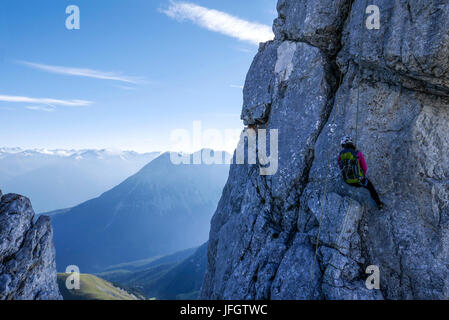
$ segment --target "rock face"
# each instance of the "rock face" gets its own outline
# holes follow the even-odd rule
[[[53,243],[53,234],[49,217],[40,216],[37,222],[33,222],[34,214],[30,201],[26,198],[19,195],[9,194],[2,196],[0,191],[0,300],[57,300],[62,299],[58,289],[55,259],[55,251]]]
[[[279,18],[274,22],[275,40],[261,45],[248,74],[244,90],[243,121],[252,128],[279,130],[279,170],[272,176],[259,176],[259,164],[232,165],[229,178],[211,225],[207,270],[200,295],[201,299],[449,299],[449,158],[449,1],[425,0],[375,1],[357,0],[326,1],[310,0],[280,0],[278,4]],[[366,156],[369,168],[368,177],[376,187],[385,205],[383,211],[378,211],[366,190],[348,187],[341,180],[336,160],[341,137],[348,134],[356,138],[358,147]],[[365,28],[366,8],[369,3],[380,8],[381,25],[379,30]],[[366,268],[372,265],[378,266],[380,271],[380,290],[369,290],[366,286]]]

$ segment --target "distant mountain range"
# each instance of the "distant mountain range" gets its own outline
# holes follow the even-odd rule
[[[69,210],[64,210],[52,216],[58,270],[63,271],[67,265],[78,265],[82,271],[89,273],[102,272],[112,265],[169,254],[184,249],[198,246],[207,240],[210,227],[210,219],[216,208],[228,175],[229,165],[176,165],[171,162],[169,153],[164,153],[135,174],[99,197],[83,203]]]
[[[27,195],[32,201],[34,209],[37,213],[53,210],[72,207],[84,201],[98,196],[103,192],[111,188],[139,170],[160,154],[160,152],[147,153],[141,154],[131,151],[91,150],[67,150],[59,149],[55,150],[41,149],[26,150],[19,148],[0,148],[0,188],[5,193],[17,193]]]

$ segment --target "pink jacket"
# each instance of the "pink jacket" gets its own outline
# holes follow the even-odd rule
[[[357,155],[359,163],[360,166],[363,171],[364,175],[366,175],[368,170],[366,161],[364,156],[361,151],[357,151]],[[339,155],[338,157],[338,162],[340,169],[342,169],[341,160]]]

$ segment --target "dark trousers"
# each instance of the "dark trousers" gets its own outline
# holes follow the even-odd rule
[[[373,184],[366,178],[364,178],[361,182],[360,184],[348,184],[351,186],[359,188],[362,187],[368,190],[369,191],[372,198],[376,203],[378,206],[381,202],[380,198]]]

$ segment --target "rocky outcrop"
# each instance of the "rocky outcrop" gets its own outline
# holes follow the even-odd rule
[[[279,129],[279,169],[274,176],[259,176],[259,164],[232,165],[228,182],[211,224],[207,270],[200,297],[206,299],[449,299],[449,166],[449,90],[447,73],[449,58],[449,2],[433,0],[372,1],[368,3],[364,0],[344,1],[280,0],[278,4],[279,18],[274,22],[275,40],[261,45],[248,74],[244,89],[243,122],[251,128]],[[384,210],[378,211],[366,190],[348,187],[341,181],[336,161],[341,137],[347,134],[353,135],[368,161],[368,176],[378,190],[385,205]],[[381,16],[380,30],[365,29],[366,9],[367,4],[378,5]],[[380,269],[380,290],[370,290],[365,286],[366,268],[372,264]]]
[[[274,22],[273,29],[277,40],[288,40],[305,42],[317,47],[324,51],[331,56],[337,53],[341,46],[339,37],[352,2],[351,0],[324,0],[320,1],[300,0],[295,1],[287,0],[279,0],[277,7],[280,16]]]
[[[55,251],[53,243],[53,234],[49,217],[42,216],[34,223],[34,213],[29,199],[16,194],[9,194],[2,196],[0,191],[0,300],[58,300],[62,298],[58,290],[55,260]]]

